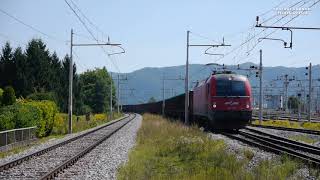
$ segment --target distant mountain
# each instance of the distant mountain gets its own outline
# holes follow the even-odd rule
[[[129,73],[119,75],[122,77],[127,77],[128,81],[121,81],[121,102],[124,104],[130,104],[145,103],[153,96],[157,101],[162,99],[163,80],[162,82],[163,77],[170,80],[165,80],[165,98],[167,98],[180,94],[184,92],[184,80],[180,80],[185,77],[185,65],[178,66],[157,68],[148,67]],[[277,66],[275,67],[263,67],[263,78],[264,86],[270,86],[272,80],[275,88],[266,88],[266,94],[270,93],[277,94],[282,93],[283,89],[283,80],[273,81],[287,73],[291,79],[294,75],[296,80],[305,80],[309,77],[304,74],[308,72],[305,67],[289,67]],[[190,86],[189,87],[191,90],[197,80],[202,80],[208,77],[217,66],[211,65],[212,66],[207,66],[200,64],[191,64],[189,67]],[[233,70],[234,72],[248,76],[254,91],[258,86],[259,79],[256,76],[255,71],[237,70],[238,66],[227,65],[227,69]],[[301,89],[300,84],[298,88],[298,81],[291,81],[289,85],[289,94],[297,94],[296,88]],[[312,72],[313,79],[320,79],[320,64],[312,67],[313,73]],[[247,62],[239,65],[240,69],[248,69],[252,66],[257,66],[255,63]],[[306,81],[302,81],[302,85],[306,86],[308,82]],[[315,81],[315,85],[317,82],[320,86],[320,81]],[[318,87],[314,91],[320,91]],[[179,80],[172,80],[173,79],[181,79]]]

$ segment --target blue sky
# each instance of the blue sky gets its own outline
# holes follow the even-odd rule
[[[191,43],[220,43],[224,36],[226,43],[233,45],[229,48],[219,48],[214,50],[215,53],[226,53],[244,41],[249,34],[258,33],[261,29],[251,28],[255,23],[255,17],[271,9],[281,2],[280,0],[262,1],[244,0],[240,1],[194,0],[163,0],[159,1],[137,0],[133,1],[125,0],[72,0],[87,17],[104,32],[103,34],[87,23],[91,30],[98,39],[106,41],[108,35],[113,43],[122,43],[127,53],[112,58],[122,72],[130,72],[145,67],[157,67],[181,65],[185,64],[186,54],[186,31],[189,30],[193,32],[190,37]],[[53,37],[49,38],[40,34],[13,20],[0,12],[0,46],[9,40],[14,47],[20,46],[24,47],[31,38],[42,38],[47,44],[50,51],[55,50],[61,58],[70,51],[68,43],[70,39],[70,29],[73,28],[76,34],[75,43],[82,43],[93,42],[89,34],[81,24],[63,0],[2,0],[0,8],[28,24]],[[258,51],[262,47],[264,66],[306,66],[309,62],[320,64],[319,42],[320,38],[320,31],[313,31],[295,30],[293,36],[293,49],[284,49],[281,42],[271,41],[263,41],[247,56],[246,51],[252,47],[256,41],[251,42],[231,54],[220,59],[216,56],[208,56],[203,54],[206,49],[200,48],[190,48],[190,63],[204,63],[215,62],[229,64],[235,64],[249,61],[257,63],[259,58]],[[118,71],[103,51],[98,47],[74,47],[75,54],[74,58],[80,72],[90,68],[105,66],[112,71]],[[302,15],[288,25],[297,26],[320,27],[320,2],[306,15]],[[270,36],[274,38],[282,38],[289,41],[289,33],[280,30]],[[299,1],[288,0],[283,3],[281,7],[286,7]],[[277,12],[273,10],[260,18],[267,19]],[[288,16],[276,25],[281,25],[294,16]],[[303,7],[310,5],[316,0],[303,0],[307,2]],[[109,52],[118,50],[107,47]],[[202,35],[210,39],[203,38]]]

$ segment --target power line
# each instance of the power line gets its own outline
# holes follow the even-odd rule
[[[94,35],[91,30],[90,30],[86,24],[77,13],[73,8],[67,1],[68,0],[64,0],[65,2],[76,16],[81,23],[89,33],[94,40],[98,43],[100,42]],[[115,63],[111,57],[110,57],[108,52],[101,46],[100,47],[107,56],[118,71],[120,74],[120,70],[119,68]]]
[[[268,29],[264,29],[262,30],[258,33],[254,35],[239,45],[234,48],[230,51],[223,56],[225,57],[221,57],[220,59],[217,60],[220,60],[224,58],[235,51],[236,50],[240,48],[242,46],[255,39],[256,38]],[[279,22],[283,19],[289,15],[287,13],[286,15],[277,20],[275,20],[277,21],[271,24],[273,25]],[[249,53],[260,43],[258,40],[258,42],[254,44],[253,48],[252,48],[248,51],[246,52]],[[296,2],[295,4],[289,7],[290,8],[292,8],[298,4]],[[311,1],[312,0],[309,0],[305,2],[304,3],[301,7],[307,3]],[[268,34],[266,37],[274,33],[275,32]],[[295,18],[299,16],[300,15],[302,14],[300,14],[295,17]],[[317,3],[320,1],[315,2]],[[289,22],[285,23],[288,24]],[[313,6],[312,4],[311,8]],[[289,21],[291,22],[292,20]],[[277,31],[276,29],[275,31]]]
[[[61,42],[65,42],[63,41],[62,41],[56,38],[55,37],[43,32],[36,28],[26,23],[12,15],[2,9],[0,9],[0,13],[1,12],[7,16],[13,19],[21,24],[22,24],[27,27],[47,37],[48,38]]]
[[[70,1],[74,6],[86,20],[98,31],[101,33],[101,34],[106,35],[102,30],[89,19],[74,2],[75,1],[71,0]]]
[[[296,15],[296,16],[292,18],[284,24],[281,26],[284,26],[288,24],[301,15],[302,14],[300,14]],[[274,30],[262,38],[266,38],[273,34],[280,29],[276,29]],[[251,50],[248,51],[249,54],[254,48],[255,50],[255,47],[262,41],[257,41],[254,46],[253,46]],[[320,2],[320,0],[317,1],[313,3],[313,4],[308,7],[309,8],[311,8],[315,5]],[[301,5],[299,8],[302,7]],[[303,4],[304,5],[307,3]],[[308,0],[310,1],[312,0]],[[272,25],[274,25],[273,23]]]

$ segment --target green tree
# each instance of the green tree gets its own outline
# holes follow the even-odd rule
[[[98,68],[94,70],[90,70],[80,75],[79,84],[80,87],[81,85],[81,92],[83,100],[83,104],[87,105],[91,108],[93,113],[100,113],[108,111],[110,107],[109,103],[110,93],[110,88],[112,88],[113,104],[115,104],[115,90],[114,86],[110,87],[111,78],[105,68],[99,69]]]
[[[2,99],[3,95],[3,91],[0,87],[0,108],[2,105]]]
[[[13,55],[12,48],[9,43],[10,42],[6,42],[5,46],[2,48],[2,52],[0,56],[0,86],[3,87],[8,86],[12,86],[16,79],[16,72],[15,63],[13,59]]]
[[[68,55],[66,55],[63,60],[62,62],[62,66],[60,75],[60,79],[61,83],[59,87],[54,91],[56,91],[59,103],[60,110],[64,112],[67,112],[68,110],[68,101],[69,93],[68,95],[69,89],[69,71],[70,59]],[[78,90],[78,76],[76,73],[76,66],[74,63],[73,68],[73,96],[73,100],[77,102],[79,100],[78,95],[79,97]],[[74,111],[78,109],[80,107],[76,106],[72,106]],[[77,94],[77,96],[74,95]]]
[[[25,54],[23,52],[21,47],[17,47],[19,48],[16,48],[13,54],[13,59],[15,63],[16,71],[16,80],[12,85],[16,91],[17,98],[18,97],[23,96],[23,97],[27,96],[28,92],[27,90],[26,92],[26,88],[28,85],[28,80],[27,76],[28,70],[27,62]]]
[[[2,100],[2,104],[6,105],[10,105],[14,104],[16,100],[15,93],[14,89],[10,86],[8,86],[4,88],[4,90]]]
[[[33,92],[39,92],[49,90],[50,85],[51,83],[49,73],[50,75],[50,68],[51,64],[50,60],[50,54],[46,47],[46,46],[42,41],[41,39],[32,39],[28,44],[26,50],[26,56],[28,64],[28,79],[29,81],[28,86],[30,87],[26,88],[31,91],[27,94],[29,94]]]

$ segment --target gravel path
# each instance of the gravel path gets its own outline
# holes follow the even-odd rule
[[[38,145],[33,146],[27,149],[22,152],[8,156],[4,158],[0,159],[0,164],[4,164],[5,163],[22,157],[26,155],[31,154],[38,151],[49,147],[50,146],[57,144],[72,138],[78,136],[79,136],[87,132],[92,131],[106,124],[102,124],[102,125],[89,129],[77,133],[69,134],[66,135],[62,138],[54,138],[47,141]],[[110,122],[116,121],[119,120],[117,119]]]
[[[94,149],[78,161],[72,166],[64,171],[64,173],[59,175],[57,179],[116,179],[117,170],[121,164],[126,162],[128,159],[128,155],[130,150],[135,144],[136,135],[142,121],[142,117],[138,114],[137,117],[108,139]]]

